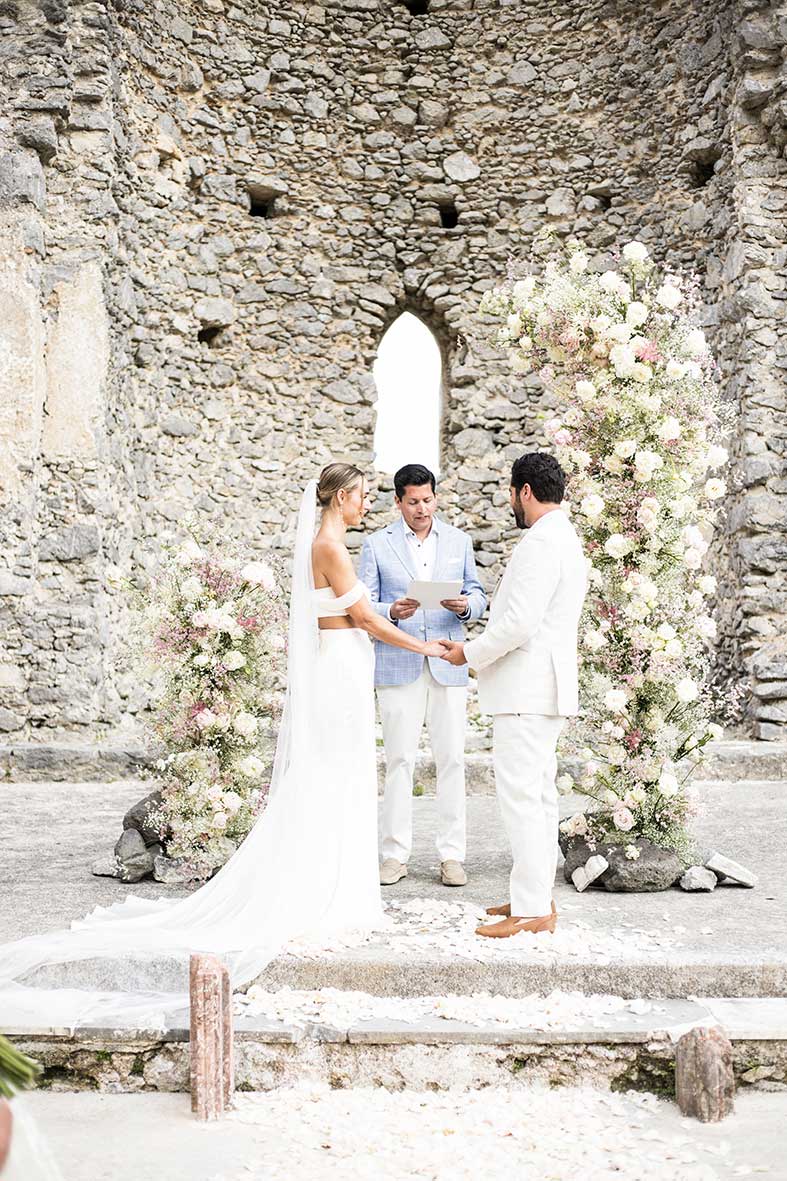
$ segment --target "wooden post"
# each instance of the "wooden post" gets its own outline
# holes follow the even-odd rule
[[[190,1074],[192,1110],[200,1120],[214,1120],[219,1118],[230,1103],[234,1087],[233,1066],[233,1041],[230,980],[228,970],[215,955],[193,954],[190,958]]]
[[[719,1122],[733,1111],[735,1086],[732,1065],[732,1045],[723,1032],[716,1028],[697,1027],[684,1034],[676,1044],[676,1098],[682,1113],[704,1122]]]

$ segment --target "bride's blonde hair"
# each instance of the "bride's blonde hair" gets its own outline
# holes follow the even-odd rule
[[[349,491],[364,479],[364,473],[354,465],[336,462],[327,465],[320,474],[317,489],[318,501],[323,508],[329,507],[337,493],[341,490]]]

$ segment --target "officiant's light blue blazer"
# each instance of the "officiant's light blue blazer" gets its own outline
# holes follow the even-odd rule
[[[405,597],[411,581],[417,577],[412,555],[406,539],[404,522],[401,516],[395,523],[370,535],[363,544],[358,575],[368,589],[376,612],[387,618],[389,608],[394,601]],[[469,613],[466,621],[479,619],[486,609],[487,597],[478,579],[471,538],[468,534],[434,517],[431,526],[437,537],[437,545],[433,581],[462,581],[461,594],[468,599]],[[375,684],[383,687],[413,683],[422,674],[424,657],[375,640]],[[440,608],[436,610],[419,609],[409,620],[395,621],[395,625],[414,637],[426,641],[444,639],[462,641],[465,635],[462,621],[452,612]],[[438,658],[428,658],[430,670],[439,683],[445,685],[465,685],[468,681],[468,666],[455,667]]]

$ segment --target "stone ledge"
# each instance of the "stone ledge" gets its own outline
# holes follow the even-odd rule
[[[0,745],[0,777],[7,782],[43,781],[68,781],[72,782],[109,781],[136,777],[143,770],[152,766],[162,753],[132,737],[124,741],[111,741],[80,745],[64,743],[13,743]],[[708,757],[702,773],[703,780],[727,782],[787,779],[787,741],[727,739],[707,745]],[[486,794],[494,791],[494,784],[491,752],[467,752],[465,761],[468,790],[475,794]],[[414,781],[429,790],[435,785],[435,769],[431,755],[423,750],[417,756]],[[378,768],[381,775],[384,771],[384,751],[378,747]],[[571,760],[565,760],[565,769],[572,770]]]

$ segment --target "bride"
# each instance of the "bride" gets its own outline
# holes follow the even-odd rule
[[[352,929],[372,929],[384,924],[377,861],[377,781],[371,636],[425,656],[441,656],[445,649],[441,642],[423,643],[373,612],[364,586],[358,581],[345,542],[346,528],[359,525],[368,510],[368,486],[362,471],[350,464],[330,463],[304,490],[297,524],[289,628],[288,686],[267,808],[237,852],[211,880],[187,898],[147,900],[133,895],[108,908],[99,908],[69,928],[0,946],[0,1010],[5,1026],[44,1019],[49,1026],[102,1020],[118,1025],[166,1024],[187,1005],[188,956],[197,950],[217,953],[228,963],[234,988],[251,981],[291,939],[328,937]],[[81,960],[100,960],[88,977],[112,975],[124,981],[123,990],[78,986],[83,977],[74,969],[71,987],[51,987],[51,968]],[[151,984],[163,971],[173,984],[166,990]],[[106,960],[124,963],[109,974]],[[315,535],[318,500],[323,512]]]

